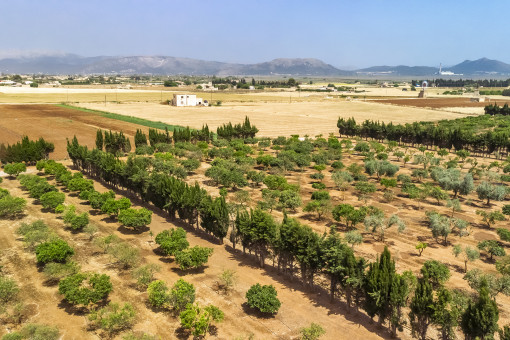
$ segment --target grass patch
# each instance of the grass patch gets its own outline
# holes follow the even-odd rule
[[[81,111],[94,114],[103,117],[117,120],[127,122],[152,128],[164,130],[168,128],[169,131],[173,131],[176,129],[184,129],[185,127],[178,125],[172,125],[161,122],[156,122],[141,118],[123,115],[104,111],[90,109],[63,104],[55,104],[59,107]]]

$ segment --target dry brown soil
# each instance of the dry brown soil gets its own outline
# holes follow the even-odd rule
[[[81,143],[91,147],[95,145],[96,130],[99,129],[117,131],[123,131],[126,136],[131,137],[131,144],[134,149],[133,136],[139,127],[147,133],[148,128],[139,125],[121,121],[102,117],[94,114],[77,110],[58,107],[54,105],[0,105],[0,143],[17,143],[23,136],[27,135],[32,139],[37,139],[40,137],[55,144],[55,152],[51,154],[51,159],[63,159],[67,157],[66,144],[66,138],[72,139],[75,134]]]
[[[501,106],[508,102],[505,101],[493,99],[487,102],[471,102],[470,98],[457,98],[416,98],[384,99],[372,100],[375,102],[385,104],[390,104],[402,106],[407,106],[425,108],[434,108],[465,107],[484,107],[487,105],[496,103]]]

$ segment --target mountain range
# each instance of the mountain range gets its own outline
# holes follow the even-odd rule
[[[339,69],[318,59],[308,58],[281,58],[266,62],[251,64],[228,63],[187,58],[164,56],[128,56],[114,57],[108,56],[84,57],[72,54],[14,57],[0,59],[0,72],[10,74],[20,73],[25,74],[140,74],[169,75],[215,75],[220,76],[239,75],[243,76],[254,75],[331,76],[378,76],[382,75],[395,76],[430,76],[438,74],[438,68],[426,66],[375,66],[351,71]],[[472,61],[466,60],[456,65],[443,69],[443,71],[450,71],[456,74],[481,76],[486,75],[510,75],[510,65],[500,61],[484,58]]]

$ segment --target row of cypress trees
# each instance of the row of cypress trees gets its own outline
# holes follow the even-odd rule
[[[21,141],[11,145],[0,144],[0,161],[3,163],[17,163],[24,162],[30,164],[35,164],[37,161],[48,158],[50,153],[54,151],[54,144],[46,141],[42,137],[37,140],[31,141],[28,136],[24,136]]]
[[[402,124],[385,123],[377,121],[367,120],[360,124],[357,124],[354,118],[345,119],[339,118],[337,124],[340,134],[350,137],[354,137],[369,138],[380,141],[387,140],[408,144],[412,146],[419,145],[423,145],[429,147],[435,147],[460,150],[464,149],[469,150],[474,154],[487,155],[496,151],[501,152],[510,152],[510,130],[502,128],[497,130],[489,129],[479,132],[473,128],[477,126],[477,121],[465,121],[465,124],[448,124],[425,122],[418,122]],[[478,119],[480,117],[469,117]]]

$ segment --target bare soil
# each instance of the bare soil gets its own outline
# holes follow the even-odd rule
[[[92,113],[77,110],[58,107],[54,105],[8,105],[0,105],[0,143],[11,144],[20,141],[23,136],[28,135],[32,139],[37,139],[40,137],[55,144],[55,151],[51,155],[51,159],[63,159],[67,157],[66,144],[67,138],[72,139],[75,134],[80,142],[90,147],[94,147],[97,128],[98,129],[117,131],[123,131],[126,136],[131,138],[131,144],[134,149],[134,142],[133,138],[137,129],[142,129],[147,133],[148,128],[135,124],[107,118],[104,118]]]
[[[414,98],[382,99],[372,100],[375,102],[385,104],[389,104],[401,106],[406,106],[422,108],[431,108],[435,109],[442,108],[465,107],[484,107],[487,105],[496,103],[501,106],[506,103],[510,103],[510,100],[508,101],[493,99],[489,101],[481,102],[471,102],[470,98],[462,98],[458,97],[450,98],[443,98]]]

